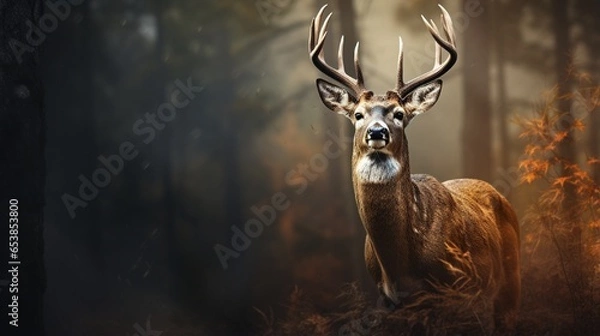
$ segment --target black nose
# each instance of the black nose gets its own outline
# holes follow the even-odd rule
[[[368,129],[367,132],[367,140],[387,140],[389,136],[389,131],[384,127],[378,125],[374,125],[374,126]]]

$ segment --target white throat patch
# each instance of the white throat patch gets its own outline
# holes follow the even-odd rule
[[[377,160],[368,155],[364,155],[358,162],[355,169],[356,174],[361,182],[372,183],[385,183],[391,180],[400,172],[401,164],[394,158],[386,155],[385,159]]]

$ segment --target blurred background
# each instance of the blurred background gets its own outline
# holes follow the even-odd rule
[[[227,335],[260,334],[285,318],[290,295],[300,290],[318,313],[334,312],[341,287],[350,282],[374,298],[376,286],[367,274],[363,259],[364,230],[357,216],[350,177],[350,147],[340,139],[353,135],[350,122],[323,107],[313,81],[321,76],[308,60],[307,41],[310,20],[326,1],[268,0],[231,1],[155,0],[85,0],[64,10],[51,0],[45,12],[56,14],[58,24],[40,47],[47,123],[47,177],[44,239],[47,276],[45,323],[49,335],[154,335]],[[553,322],[530,323],[532,330],[556,330],[592,320],[589,305],[578,307],[576,298],[589,297],[597,301],[600,257],[598,210],[599,153],[598,76],[600,69],[600,2],[591,0],[497,1],[441,1],[455,21],[460,61],[444,78],[444,90],[436,107],[413,121],[408,130],[412,172],[431,174],[441,181],[461,177],[481,178],[491,183],[513,203],[523,226],[524,311],[531,312],[543,306]],[[399,34],[404,38],[405,76],[411,78],[431,69],[434,43],[419,15],[440,21],[436,1],[330,0],[328,10],[334,12],[326,52],[332,57],[341,33],[345,35],[348,61],[355,41],[361,40],[361,60],[367,86],[380,94],[394,87]],[[250,220],[273,223],[256,226],[255,237],[235,238]],[[342,153],[335,157],[324,156],[325,143]],[[569,255],[576,259],[576,272],[568,270]],[[589,313],[583,322],[576,319],[583,310]],[[562,209],[557,215],[543,209]]]

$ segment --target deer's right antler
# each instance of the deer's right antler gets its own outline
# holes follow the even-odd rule
[[[448,71],[457,62],[457,56],[456,39],[452,21],[450,15],[443,6],[438,5],[442,11],[441,19],[446,40],[443,39],[438,29],[433,20],[428,21],[422,15],[421,17],[436,42],[435,49],[435,57],[433,69],[413,79],[406,83],[403,80],[403,45],[401,37],[399,37],[399,46],[398,67],[397,84],[395,90],[401,98],[407,95],[413,90],[424,83],[430,82],[440,77]],[[449,53],[449,57],[442,63],[442,55],[440,46]]]
[[[332,14],[331,12],[322,23],[322,16],[327,5],[324,5],[312,21],[309,34],[309,43],[308,45],[310,57],[313,63],[321,72],[342,84],[352,90],[355,96],[358,97],[367,90],[364,85],[364,81],[358,58],[359,44],[357,41],[354,51],[354,64],[356,75],[356,79],[346,73],[343,59],[344,37],[341,37],[338,52],[338,69],[334,68],[326,63],[323,50],[325,39],[327,35],[327,28]]]

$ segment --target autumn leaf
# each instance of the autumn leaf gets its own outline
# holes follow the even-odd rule
[[[596,229],[600,229],[600,219],[593,221],[590,223],[588,224],[589,228]]]
[[[571,178],[568,176],[564,176],[562,177],[558,177],[553,181],[553,185],[556,186],[564,187],[565,182],[566,182]]]
[[[577,130],[582,131],[585,129],[585,125],[582,121],[581,119],[575,119],[573,122],[572,127]]]
[[[589,178],[589,174],[585,171],[578,168],[573,174],[576,177],[581,180],[588,180]]]
[[[555,150],[556,148],[556,143],[559,143],[561,140],[558,141],[549,143],[549,144],[545,146],[544,150],[548,152],[551,152]]]
[[[594,243],[596,244],[592,244],[589,248],[589,253],[594,259],[600,258],[600,243]]]
[[[557,132],[555,135],[553,140],[556,142],[560,142],[564,140],[568,135],[568,132],[564,131],[560,132]]]
[[[525,153],[530,156],[532,156],[537,152],[540,150],[540,146],[530,144],[525,147]]]
[[[537,179],[537,175],[533,173],[528,173],[522,176],[522,181],[526,182],[526,183],[530,184],[536,180]]]
[[[559,189],[550,189],[544,193],[540,199],[540,202],[545,205],[552,206],[561,203],[564,198],[563,190]]]
[[[588,166],[589,165],[600,164],[600,159],[594,157],[590,157],[587,161]]]

